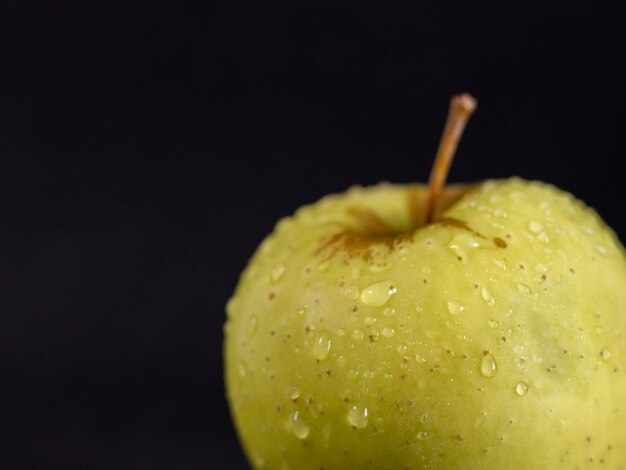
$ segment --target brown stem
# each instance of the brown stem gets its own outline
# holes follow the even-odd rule
[[[431,172],[428,185],[428,198],[426,203],[425,218],[425,223],[432,222],[438,202],[444,186],[457,146],[467,122],[477,106],[477,101],[470,95],[464,92],[464,94],[453,96],[451,100],[448,116],[433,166]]]

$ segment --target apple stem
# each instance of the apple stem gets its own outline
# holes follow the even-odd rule
[[[452,97],[446,122],[434,163],[431,172],[428,185],[428,195],[425,216],[426,223],[432,222],[440,195],[444,187],[451,164],[461,136],[468,121],[477,106],[477,102],[472,96],[467,93],[463,93]]]

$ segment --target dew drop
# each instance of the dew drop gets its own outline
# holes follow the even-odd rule
[[[549,243],[549,238],[546,232],[542,232],[537,235],[537,239],[545,243]]]
[[[465,306],[462,305],[457,302],[453,301],[448,301],[447,306],[447,308],[450,314],[454,315],[458,315],[460,313],[465,310]]]
[[[518,283],[517,285],[518,291],[525,293],[530,293],[531,291],[531,290],[527,285],[522,283]]]
[[[610,351],[603,349],[600,353],[601,358],[605,361],[607,361],[610,359],[611,355]]]
[[[383,262],[381,263],[376,263],[369,266],[370,271],[375,273],[387,271],[393,267],[393,264],[390,262]]]
[[[497,364],[494,356],[490,353],[486,351],[483,356],[481,360],[480,370],[482,375],[488,378],[494,377],[497,373]]]
[[[596,329],[596,333],[599,335],[601,335],[603,332],[604,331],[602,327],[597,327]]]
[[[488,320],[488,325],[492,328],[496,328],[498,326],[498,322],[495,320]]]
[[[389,300],[391,296],[395,294],[397,290],[392,281],[382,281],[369,286],[361,292],[360,297],[361,302],[366,305],[372,307],[379,307],[385,304]]]
[[[384,315],[390,317],[394,316],[396,312],[395,308],[391,307],[386,307],[383,312]]]
[[[388,337],[388,338],[394,336],[395,332],[394,328],[390,327],[384,327],[382,331],[383,336]]]
[[[516,386],[516,392],[519,396],[523,396],[527,394],[528,390],[528,385],[524,382],[519,382]]]
[[[372,325],[376,323],[376,318],[370,315],[368,315],[364,318],[364,322],[368,325]]]
[[[483,287],[481,293],[481,295],[484,301],[489,304],[493,305],[495,304],[495,300],[492,295],[490,291],[485,287]]]
[[[422,424],[427,424],[429,419],[429,417],[428,413],[423,413],[420,419],[420,420]]]
[[[504,270],[506,270],[507,267],[505,263],[500,260],[495,259],[494,258],[493,263],[501,269]]]
[[[318,270],[322,272],[323,272],[327,271],[330,265],[330,261],[328,260],[323,260],[318,266]]]
[[[421,432],[418,432],[417,437],[418,440],[426,440],[428,436],[427,437],[427,432],[423,431],[419,431]]]
[[[253,450],[252,453],[252,460],[254,461],[255,467],[260,469],[265,468],[266,463],[264,458],[262,456],[257,450]]]
[[[548,268],[545,264],[541,263],[539,263],[534,266],[534,270],[537,272],[543,273],[547,273],[548,272]]]
[[[363,429],[367,426],[368,422],[368,409],[357,406],[353,406],[348,410],[347,421],[352,427],[356,429]]]
[[[465,264],[467,263],[467,255],[457,244],[453,243],[448,246],[449,250],[456,256],[458,260]]]
[[[242,360],[240,361],[239,361],[237,369],[238,369],[239,376],[243,378],[244,377],[246,376],[248,372],[248,368],[246,363]]]
[[[364,334],[363,330],[359,329],[355,329],[352,334],[353,338],[358,341],[362,341],[364,338]]]
[[[354,300],[358,299],[359,295],[359,289],[355,286],[351,285],[353,286],[347,286],[343,291],[343,295],[352,300]]]
[[[318,336],[314,344],[313,354],[319,361],[324,360],[328,356],[331,346],[331,337],[330,333],[326,331],[322,331]]]
[[[406,353],[407,349],[407,346],[403,344],[400,344],[397,348],[397,352],[401,354],[402,354]]]
[[[298,411],[293,411],[289,416],[287,426],[288,430],[296,437],[301,440],[306,439],[309,435],[310,429],[306,422],[303,420]]]
[[[351,380],[355,380],[358,378],[359,372],[357,369],[352,369],[348,372],[347,377]]]
[[[290,400],[295,400],[299,398],[301,392],[299,388],[295,386],[291,386],[293,387],[288,387],[285,391],[285,393],[286,397]]]
[[[257,330],[259,321],[257,316],[256,315],[252,315],[249,319],[248,324],[248,328],[247,326],[246,332],[248,336],[252,336],[256,331]]]
[[[494,215],[499,218],[506,218],[508,217],[508,213],[505,211],[499,208],[494,211]]]
[[[270,275],[270,279],[272,283],[275,283],[279,281],[283,276],[285,272],[285,266],[281,265],[278,265],[271,270]]]
[[[535,233],[535,234],[543,231],[544,229],[543,225],[540,223],[536,221],[531,221],[529,224],[529,228],[531,232]]]

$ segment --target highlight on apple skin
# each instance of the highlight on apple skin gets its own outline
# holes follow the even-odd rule
[[[226,389],[236,429],[253,468],[300,469],[372,468],[381,469],[497,469],[626,468],[626,254],[617,237],[591,208],[564,191],[540,182],[514,178],[442,188],[429,218],[424,215],[433,186],[381,184],[328,196],[280,221],[250,260],[227,307],[225,342]]]

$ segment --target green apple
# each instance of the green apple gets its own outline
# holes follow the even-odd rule
[[[495,469],[626,468],[626,255],[618,239],[593,210],[569,194],[547,184],[514,178],[443,190],[434,219],[419,212],[430,195],[426,185],[392,185],[387,183],[328,196],[280,221],[253,256],[227,306],[225,357],[227,394],[238,433],[249,460],[254,468],[301,469],[377,468]]]

